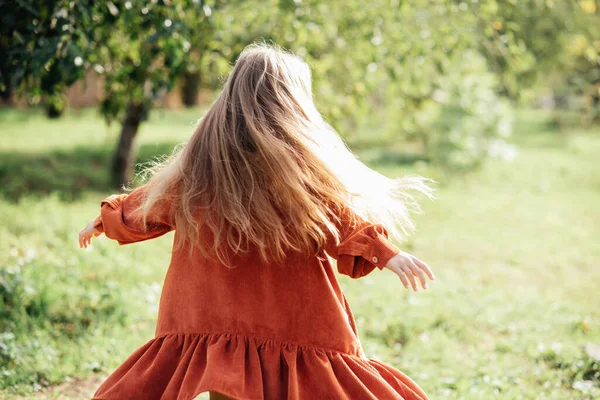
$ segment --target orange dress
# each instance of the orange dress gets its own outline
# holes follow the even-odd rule
[[[281,399],[427,399],[426,395],[410,378],[387,364],[366,357],[361,347],[353,314],[336,278],[334,267],[325,253],[336,259],[338,272],[357,278],[384,267],[388,260],[399,251],[388,239],[387,231],[382,227],[361,220],[360,224],[342,229],[342,243],[338,246],[328,246],[316,258],[290,253],[285,263],[268,265],[260,262],[258,254],[232,255],[232,260],[238,267],[230,269],[215,261],[204,257],[195,249],[191,256],[185,247],[174,251],[162,291],[155,338],[136,350],[97,390],[93,399],[117,400],[192,399],[203,392],[214,391],[239,400]],[[143,187],[127,195],[112,195],[101,202],[101,215],[96,220],[96,227],[123,245],[157,237],[174,229],[166,212],[154,214],[144,227],[131,215],[141,198]]]

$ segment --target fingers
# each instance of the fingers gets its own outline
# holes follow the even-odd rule
[[[423,262],[417,258],[413,256],[412,260],[420,269],[424,271],[431,280],[435,280],[435,277],[432,271],[428,266],[428,265]]]
[[[103,233],[94,227],[94,220],[91,220],[86,227],[79,232],[79,244],[80,248],[86,248],[91,244],[93,237],[99,236]]]
[[[91,244],[92,238],[93,235],[84,234],[80,234],[79,237],[79,244],[80,248],[86,248]]]
[[[402,283],[407,290],[409,288],[409,284],[407,279],[404,273],[400,270],[393,270],[399,277],[402,282]]]
[[[399,254],[396,258],[393,258],[389,264],[388,268],[398,275],[403,284],[407,289],[409,288],[408,284],[410,283],[410,285],[414,291],[419,291],[418,283],[420,283],[423,289],[427,289],[427,278],[433,280],[436,278],[430,268],[423,262],[417,258],[407,253],[403,254]]]
[[[409,267],[411,270],[413,275],[419,278],[419,280],[423,289],[427,289],[427,284],[426,280],[425,275],[414,262],[410,262]]]
[[[409,280],[413,290],[418,292],[418,288],[414,275],[409,267],[405,266],[400,266],[401,270],[402,270]]]
[[[403,270],[402,267],[398,267],[391,270],[397,274],[405,288],[408,289],[411,287],[416,291],[416,287],[414,283],[414,278],[412,278],[412,273],[408,273]],[[409,279],[413,280],[409,284]]]

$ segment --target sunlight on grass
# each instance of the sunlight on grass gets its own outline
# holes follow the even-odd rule
[[[589,360],[580,349],[584,343],[600,342],[600,294],[596,286],[600,279],[600,162],[600,130],[558,132],[551,127],[543,114],[527,112],[513,141],[519,145],[519,155],[511,164],[492,159],[479,170],[463,175],[443,175],[423,163],[411,165],[392,156],[376,166],[385,174],[420,173],[442,178],[435,202],[424,202],[425,214],[418,217],[419,232],[401,247],[428,262],[438,277],[429,290],[416,293],[407,292],[390,271],[378,271],[360,280],[340,279],[355,314],[366,355],[393,365],[413,378],[435,399],[592,398],[599,395],[598,364]],[[169,260],[172,234],[149,243],[121,247],[102,237],[86,251],[77,248],[76,234],[83,225],[97,214],[99,202],[108,192],[104,159],[108,157],[115,137],[90,110],[59,121],[47,121],[39,114],[3,110],[0,116],[5,137],[0,152],[13,155],[0,161],[0,178],[6,199],[0,201],[0,285],[2,326],[0,340],[0,397],[24,394],[71,377],[103,376],[112,371],[135,349],[152,338],[160,290]],[[161,144],[159,151],[185,139],[200,111],[156,113],[140,134],[141,147]],[[81,169],[94,169],[76,191],[66,176],[64,187],[53,181],[62,168],[78,164]],[[45,158],[25,172],[23,160],[61,151],[72,155],[72,159],[57,158],[59,169],[55,171]],[[364,149],[372,155],[376,163],[378,150]],[[65,200],[64,192],[79,194]],[[84,146],[88,153],[72,152]]]

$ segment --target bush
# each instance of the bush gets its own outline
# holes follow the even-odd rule
[[[513,117],[512,109],[509,103],[497,94],[497,77],[488,71],[486,60],[475,51],[470,50],[453,56],[443,67],[441,73],[436,76],[431,84],[431,93],[423,96],[420,100],[411,102],[401,98],[395,100],[394,105],[398,111],[393,124],[400,129],[406,140],[417,140],[422,143],[425,156],[435,164],[461,169],[467,169],[479,165],[487,156],[498,156],[506,158],[513,158],[516,151],[503,140],[512,133]],[[387,129],[398,129],[391,127]]]

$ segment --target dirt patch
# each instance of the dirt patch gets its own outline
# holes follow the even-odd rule
[[[95,391],[106,378],[103,376],[101,377],[92,377],[80,379],[73,379],[72,381],[63,383],[52,388],[49,394],[57,394],[56,398],[81,399],[91,399]]]
[[[81,378],[72,378],[68,381],[60,384],[51,386],[43,390],[27,396],[21,396],[11,397],[11,399],[18,400],[40,400],[44,399],[59,400],[87,400],[91,399],[95,391],[106,378],[106,376],[93,376],[95,377]]]
[[[37,392],[30,395],[9,397],[10,400],[90,400],[97,389],[107,377],[105,376],[93,376],[95,377],[81,378],[72,378],[68,381],[63,383],[51,386],[42,391]],[[199,395],[195,400],[208,400],[209,396],[207,392]]]

